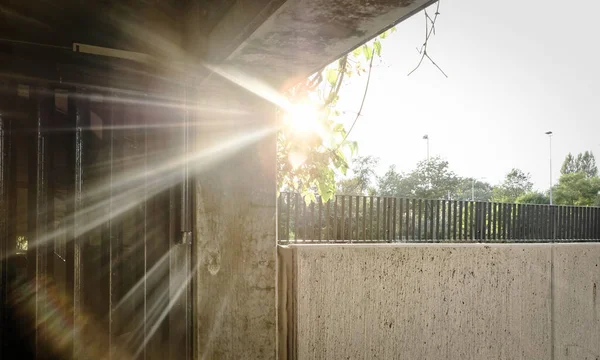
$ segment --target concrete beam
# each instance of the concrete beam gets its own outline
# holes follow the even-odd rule
[[[240,46],[286,1],[284,0],[247,0],[243,1],[238,1],[230,8],[221,21],[217,24],[208,37],[208,47],[209,51],[206,55],[207,61],[221,61],[225,59],[229,56]]]
[[[360,0],[339,0],[333,1],[311,0],[289,0],[275,10],[268,18],[264,18],[264,14],[274,10],[279,1],[269,1],[270,7],[265,9],[261,18],[262,24],[226,57],[224,63],[234,67],[250,76],[263,80],[278,88],[288,86],[307,76],[390,27],[404,20],[435,1],[429,0],[375,0],[368,2]],[[227,17],[211,35],[209,52],[222,49],[221,44],[237,44],[231,38],[236,32],[224,37],[223,27],[229,26]]]

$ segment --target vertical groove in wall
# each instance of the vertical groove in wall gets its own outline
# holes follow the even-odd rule
[[[288,339],[288,343],[290,343],[290,354],[289,359],[294,360],[298,358],[297,354],[298,344],[297,342],[298,338],[298,320],[297,297],[298,292],[297,289],[298,285],[297,285],[299,270],[298,272],[297,251],[292,251],[291,254],[292,266],[291,268],[292,270],[290,274],[292,281],[290,289],[288,295],[291,302],[292,320],[293,327],[289,338]]]
[[[297,285],[296,281],[297,275],[296,249],[287,247],[277,246],[277,267],[278,271],[277,278],[277,310],[278,308],[277,325],[277,358],[280,360],[289,360],[296,359],[297,337],[297,328],[296,289]]]
[[[555,279],[554,262],[555,244],[551,244],[550,275],[550,315],[551,337],[551,342],[550,340],[551,350],[550,348],[551,359],[554,360],[555,358],[555,297]]]

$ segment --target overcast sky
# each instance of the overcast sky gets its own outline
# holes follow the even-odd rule
[[[561,163],[568,152],[576,153],[588,150],[600,153],[599,123],[600,57],[597,24],[600,2],[587,0],[577,2],[577,6],[553,0],[515,1],[443,0],[440,5],[440,15],[437,22],[437,35],[431,38],[428,52],[450,77],[446,78],[427,60],[413,75],[407,76],[420,58],[416,50],[424,40],[424,14],[418,14],[397,26],[398,31],[383,41],[382,62],[376,61],[363,113],[349,138],[359,141],[360,155],[376,155],[382,160],[378,172],[382,173],[393,163],[402,171],[410,171],[418,161],[426,158],[426,144],[423,135],[429,134],[431,156],[438,155],[449,161],[452,169],[460,175],[481,178],[493,183],[498,183],[511,168],[516,167],[531,173],[535,188],[546,190],[549,184],[549,144],[545,131],[553,131],[553,179],[557,182]],[[367,75],[354,79],[341,92],[340,109],[348,111],[348,121],[358,109]]]

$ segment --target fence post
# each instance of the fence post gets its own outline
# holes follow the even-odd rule
[[[353,218],[352,214],[353,206],[353,196],[349,196],[348,216],[349,221],[348,226],[348,238],[345,240],[349,240],[350,243],[352,243],[353,237]]]

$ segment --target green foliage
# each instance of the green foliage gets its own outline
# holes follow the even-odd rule
[[[554,203],[562,205],[575,205],[586,206],[597,205],[600,199],[598,194],[600,191],[600,178],[596,177],[589,177],[585,172],[576,172],[574,173],[568,173],[561,176],[557,185],[553,190]]]
[[[585,151],[587,152],[578,154],[576,161],[576,167],[578,172],[582,172],[586,174],[586,176],[590,177],[594,177],[598,175],[598,167],[597,169],[595,158],[592,152]]]
[[[385,39],[389,34],[396,32],[396,27],[392,27],[384,32],[379,36],[381,39]]]
[[[346,195],[367,195],[368,190],[371,186],[371,180],[375,175],[375,169],[379,162],[378,158],[371,156],[361,157],[359,156],[352,160],[352,178],[344,179],[338,182],[337,192]]]
[[[490,201],[492,196],[493,186],[486,182],[479,180],[471,178],[460,178],[459,181],[458,188],[456,191],[455,199],[463,201],[471,200],[480,201]]]
[[[373,44],[375,52],[376,55],[377,53],[377,56],[381,56],[381,42],[377,39],[376,39]]]
[[[506,175],[504,182],[498,186],[494,188],[492,195],[492,201],[499,202],[515,202],[518,197],[532,191],[533,184],[530,180],[530,174],[514,168]]]
[[[327,69],[326,68],[325,74],[326,72],[326,78],[329,83],[331,86],[335,86],[337,83],[339,75],[340,72],[336,69],[331,68]]]
[[[370,62],[374,55],[381,56],[382,45],[379,37],[361,46],[327,66],[290,90],[288,95],[292,103],[313,99],[321,111],[318,121],[320,132],[309,136],[298,136],[291,127],[281,126],[277,138],[277,169],[278,189],[300,192],[308,203],[315,201],[314,192],[318,192],[325,201],[333,197],[336,190],[336,176],[345,175],[349,167],[349,159],[358,153],[358,143],[346,139],[347,132],[343,125],[334,120],[340,114],[336,109],[339,93],[345,77],[365,73],[363,61]],[[355,192],[366,193],[371,185],[362,174],[357,181]],[[387,30],[386,36],[395,30]]]
[[[395,165],[391,165],[385,174],[381,177],[377,177],[377,189],[374,189],[376,193],[382,196],[401,196],[401,191],[402,181],[404,180],[403,175],[397,172]]]
[[[532,191],[527,193],[523,194],[516,198],[516,203],[527,204],[550,204],[549,197],[542,193],[537,191]]]
[[[456,195],[457,187],[460,181],[459,177],[455,173],[449,169],[449,163],[438,157],[434,157],[427,161],[422,161],[418,163],[416,169],[407,174],[399,174],[393,166],[382,177],[378,178],[378,194],[385,196],[410,197],[432,199],[440,199],[447,198],[449,193],[452,198]]]
[[[575,159],[571,153],[568,153],[562,165],[561,170],[561,174],[568,174],[577,172],[577,170],[575,164]]]
[[[576,158],[570,153],[566,157],[561,168],[561,175],[570,174],[578,172],[582,172],[588,177],[594,177],[598,175],[598,170],[595,159],[593,153],[589,151],[585,151],[584,153],[579,153]]]
[[[429,161],[425,160],[418,163],[416,168],[409,176],[414,185],[414,196],[418,198],[437,199],[447,198],[449,193],[451,198],[455,195],[455,191],[459,182],[459,178],[454,172],[449,169],[449,163],[438,157],[432,157]]]

